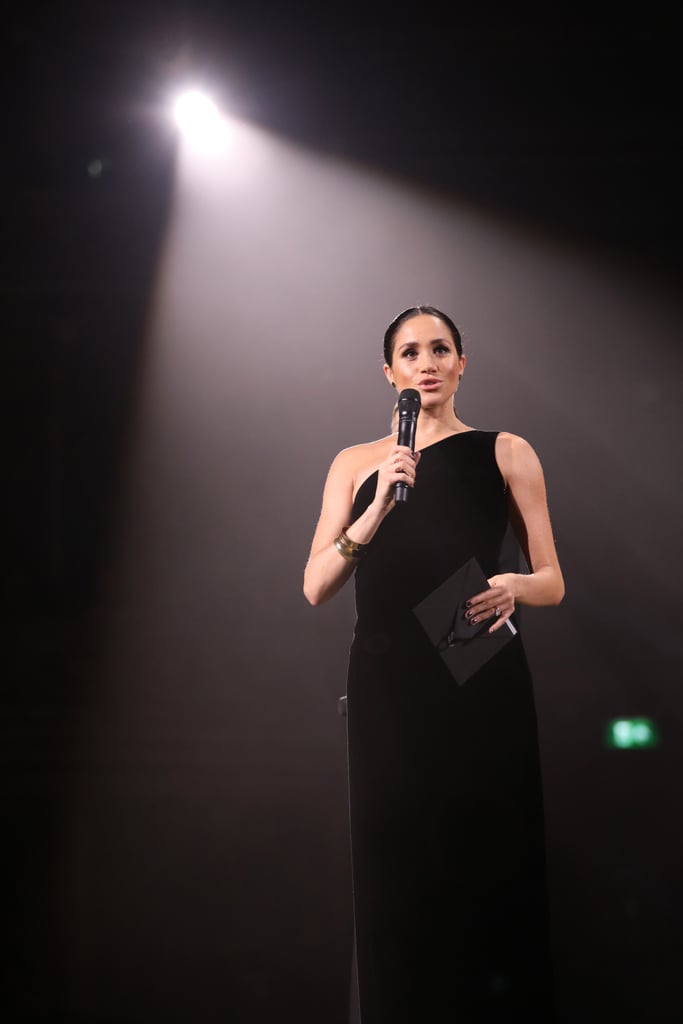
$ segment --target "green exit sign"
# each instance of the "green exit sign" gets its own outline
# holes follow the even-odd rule
[[[649,748],[657,746],[659,739],[658,732],[652,720],[648,718],[618,718],[608,723],[606,734],[606,745],[611,748],[620,749],[628,749]]]

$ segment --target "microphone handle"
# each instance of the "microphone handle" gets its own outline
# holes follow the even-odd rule
[[[408,497],[409,488],[407,484],[402,482],[397,482],[395,485],[395,489],[394,498],[397,503],[402,503],[407,501]]]
[[[399,420],[397,443],[402,446],[408,446],[414,453],[414,447],[417,418],[417,411],[414,416],[404,417]],[[394,495],[395,501],[403,503],[407,501],[410,489],[408,484],[400,481],[395,483]]]

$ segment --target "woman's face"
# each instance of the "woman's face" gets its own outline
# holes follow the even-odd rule
[[[438,317],[425,314],[413,317],[401,325],[395,337],[391,366],[384,365],[384,372],[390,382],[394,383],[399,394],[404,388],[416,388],[421,396],[422,405],[435,405],[451,398],[457,389],[460,377],[465,365],[465,356],[459,357],[449,329]]]

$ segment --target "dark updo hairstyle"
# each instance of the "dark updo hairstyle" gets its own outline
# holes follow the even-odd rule
[[[446,314],[435,307],[428,305],[420,305],[405,309],[394,318],[387,329],[384,336],[384,355],[385,363],[391,366],[396,335],[401,326],[410,319],[422,315],[434,316],[443,322],[450,332],[459,357],[462,357],[463,349],[461,335],[451,318]]]

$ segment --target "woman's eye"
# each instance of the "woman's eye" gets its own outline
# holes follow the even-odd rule
[[[404,350],[403,355],[405,357],[411,357],[415,355],[415,354],[414,350]]]

